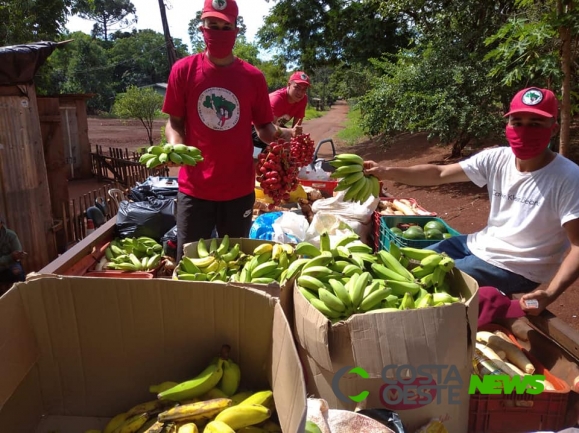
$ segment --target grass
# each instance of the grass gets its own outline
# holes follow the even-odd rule
[[[321,117],[326,114],[327,114],[328,111],[319,111],[314,108],[315,107],[308,106],[306,109],[304,120],[308,120]]]
[[[368,138],[367,137],[359,126],[361,114],[359,108],[351,108],[348,113],[345,128],[337,133],[337,137],[347,145],[351,146],[355,145],[364,140]]]

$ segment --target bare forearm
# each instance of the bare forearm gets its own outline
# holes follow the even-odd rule
[[[271,123],[267,124],[261,125],[255,125],[257,134],[261,140],[265,143],[269,143],[276,142],[280,137],[287,141],[291,140],[292,136],[292,130],[290,129],[278,127]]]
[[[184,122],[181,120],[177,120],[171,117],[167,122],[165,129],[165,135],[168,143],[173,144],[185,144],[185,133]]]
[[[556,274],[550,283],[546,291],[548,293],[550,302],[552,302],[556,299],[571,285],[579,278],[579,247],[574,246],[565,258]]]
[[[444,179],[441,175],[441,171],[438,166],[432,165],[424,164],[411,167],[384,167],[382,171],[383,175],[381,178],[383,179],[414,186],[421,186],[438,185],[444,183]]]

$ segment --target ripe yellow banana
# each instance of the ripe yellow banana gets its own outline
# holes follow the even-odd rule
[[[150,416],[146,413],[143,414],[140,414],[130,417],[123,423],[114,430],[113,433],[135,433],[146,423]]]
[[[272,252],[273,248],[273,244],[269,244],[265,243],[263,244],[261,244],[254,249],[253,254],[255,255],[259,255],[268,252]]]
[[[232,402],[232,406],[235,405],[239,404],[248,398],[252,395],[253,395],[253,392],[249,391],[242,391],[235,394],[231,397]]]
[[[244,427],[258,424],[268,419],[271,415],[271,410],[259,404],[246,404],[244,405],[240,404],[240,405],[229,407],[220,412],[215,419],[217,421],[222,421],[234,430],[240,429]]]
[[[158,420],[162,422],[176,421],[179,422],[195,422],[203,420],[209,420],[231,405],[231,400],[224,398],[215,399],[180,405],[163,412],[158,415]]]
[[[129,417],[145,413],[151,414],[155,412],[160,411],[169,406],[173,403],[166,401],[158,399],[139,404],[133,407],[126,412],[128,418]]]
[[[270,390],[264,390],[253,393],[239,404],[259,404],[266,407],[273,411],[275,407],[274,403],[273,392]]]
[[[229,425],[221,421],[215,420],[213,420],[206,425],[203,431],[203,433],[236,433]]]
[[[179,426],[177,430],[177,433],[199,433],[199,429],[195,423],[187,423]]]
[[[120,413],[113,417],[107,424],[104,430],[103,429],[103,433],[112,433],[129,418],[126,412],[123,413]]]
[[[221,379],[223,372],[223,360],[219,359],[216,363],[212,363],[203,370],[199,375],[192,379],[181,383],[176,386],[158,394],[158,398],[174,401],[180,401],[201,396],[217,385]]]

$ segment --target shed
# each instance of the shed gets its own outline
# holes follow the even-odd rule
[[[140,88],[145,88],[152,87],[156,92],[164,97],[165,97],[166,92],[167,88],[167,83],[154,83],[154,84],[143,86]]]
[[[29,254],[23,261],[26,271],[37,271],[57,257],[57,252],[50,190],[36,93],[33,78],[37,70],[57,47],[64,43],[46,42],[39,42],[32,44],[0,47],[0,212],[4,213],[7,220],[7,226],[16,231],[24,248]]]

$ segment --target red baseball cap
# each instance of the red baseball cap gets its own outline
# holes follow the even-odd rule
[[[213,17],[225,20],[226,21],[231,24],[236,24],[236,20],[238,16],[238,8],[237,4],[235,0],[205,0],[203,9],[201,19],[208,17]]]
[[[554,118],[556,119],[558,115],[558,102],[556,97],[553,92],[547,89],[543,89],[532,87],[521,90],[515,95],[510,104],[510,111],[503,116],[505,117],[517,113],[534,113],[546,117]]]
[[[520,305],[518,300],[512,300],[497,289],[497,288],[489,286],[479,287],[479,308],[478,325],[481,326],[492,323],[497,319],[509,319],[523,317],[525,314]]]
[[[310,79],[309,77],[305,72],[301,71],[297,71],[292,74],[289,79],[290,82],[293,81],[296,83],[301,84],[305,84],[309,86],[310,84]]]

